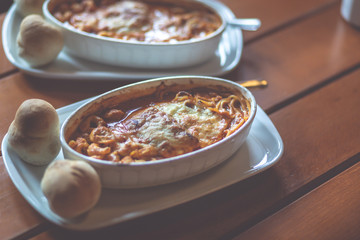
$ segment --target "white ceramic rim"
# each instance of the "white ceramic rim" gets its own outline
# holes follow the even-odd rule
[[[108,166],[127,168],[132,167],[130,168],[142,167],[150,165],[156,165],[174,161],[179,160],[185,159],[190,156],[198,154],[205,151],[208,149],[232,140],[238,134],[245,128],[249,125],[251,125],[254,119],[256,114],[256,110],[257,106],[256,101],[252,93],[246,88],[232,81],[220,78],[215,77],[197,76],[190,76],[183,76],[163,77],[159,78],[151,79],[144,81],[123,86],[101,94],[87,102],[82,105],[72,113],[68,117],[64,122],[61,127],[60,134],[60,139],[62,147],[76,156],[81,159],[97,164]],[[251,103],[250,117],[242,126],[229,136],[215,143],[205,147],[188,153],[173,157],[161,159],[154,161],[139,162],[127,164],[96,159],[79,153],[77,152],[69,146],[65,138],[65,128],[71,118],[75,116],[79,109],[81,109],[91,104],[98,99],[109,94],[129,88],[142,84],[145,84],[149,82],[159,82],[167,80],[184,79],[201,79],[213,81],[217,81],[231,85],[232,85],[240,89],[245,97],[249,99]]]
[[[77,34],[88,37],[94,39],[110,42],[127,44],[135,46],[171,46],[186,45],[190,44],[205,41],[214,38],[223,33],[227,24],[224,16],[213,6],[212,1],[200,0],[191,0],[201,4],[215,12],[221,19],[222,23],[220,27],[215,31],[205,37],[190,40],[186,40],[172,43],[164,42],[156,42],[150,43],[138,41],[128,41],[109,37],[105,37],[94,34],[88,33],[77,29],[69,24],[63,23],[54,17],[50,12],[48,8],[49,3],[54,0],[45,0],[42,8],[44,16],[49,19],[60,28],[71,32]]]

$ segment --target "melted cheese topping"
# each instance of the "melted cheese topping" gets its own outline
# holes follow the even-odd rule
[[[200,146],[203,147],[207,146],[219,140],[219,139],[228,125],[228,121],[217,114],[213,112],[207,108],[200,107],[196,105],[192,107],[188,107],[182,102],[176,102],[172,103],[167,103],[158,105],[157,108],[171,116],[192,135],[199,139]]]
[[[181,155],[210,145],[228,136],[240,128],[249,117],[250,107],[249,102],[241,96],[226,94],[222,96],[213,92],[191,93],[180,91],[172,100],[166,101],[153,102],[148,105],[139,104],[132,107],[128,107],[126,112],[116,108],[108,109],[98,115],[92,115],[86,118],[80,125],[69,144],[72,148],[79,152],[95,158],[125,163],[140,161],[149,161]],[[126,103],[122,106],[129,105],[131,101]]]
[[[132,41],[153,42],[174,42],[188,40],[205,37],[218,29],[222,23],[220,17],[210,10],[203,7],[183,7],[180,5],[172,5],[163,3],[134,1],[119,1],[111,0],[101,1],[99,5],[93,0],[75,0],[71,2],[65,2],[56,7],[52,13],[61,22],[67,23],[80,30],[102,36]]]
[[[127,138],[127,141],[123,144],[119,144],[116,150],[121,150],[130,142],[141,145],[142,148],[152,149],[152,154],[146,156],[146,160],[159,156],[166,157],[175,156],[189,152],[199,148],[198,141],[195,137],[188,133],[172,116],[160,111],[154,107],[149,107],[132,115],[132,116],[118,123],[114,124],[111,128],[112,131],[118,133],[123,137]]]

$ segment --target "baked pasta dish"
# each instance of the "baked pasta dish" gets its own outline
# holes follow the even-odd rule
[[[191,40],[205,37],[214,32],[221,26],[222,22],[220,17],[213,11],[200,4],[185,2],[180,5],[181,1],[130,1],[108,0],[75,0],[71,1],[64,1],[56,6],[52,12],[53,16],[63,23],[68,24],[79,30],[101,36],[114,38],[123,40],[149,43],[160,42],[175,42],[187,40]]]
[[[199,87],[183,91],[167,91],[161,90],[151,95],[120,103],[91,115],[83,119],[68,142],[69,146],[79,153],[98,159],[116,162],[126,163],[150,161],[172,157],[191,152],[213,144],[229,136],[242,126],[249,119],[250,109],[250,103],[244,96],[224,90]]]

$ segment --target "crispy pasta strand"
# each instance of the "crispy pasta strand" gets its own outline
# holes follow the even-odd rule
[[[223,116],[232,119],[231,125],[226,131],[225,137],[229,136],[237,130],[248,120],[250,111],[250,103],[245,99],[235,95],[231,95],[227,97],[223,98],[218,95],[214,97],[207,97],[196,94],[193,96],[189,93],[182,91],[177,94],[173,100],[175,102],[190,101],[194,104],[200,103],[204,106],[210,110]]]

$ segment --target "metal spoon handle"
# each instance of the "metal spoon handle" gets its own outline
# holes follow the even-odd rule
[[[237,26],[241,28],[242,30],[255,31],[261,26],[261,22],[259,19],[253,18],[243,19],[239,19],[233,18],[235,19],[228,20],[228,24],[232,25],[233,26]]]

